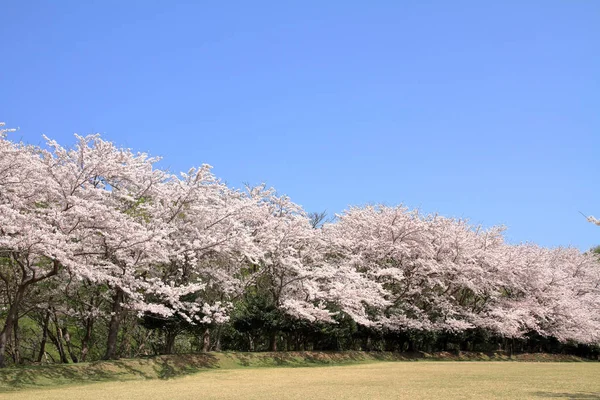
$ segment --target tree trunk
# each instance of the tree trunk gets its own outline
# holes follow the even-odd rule
[[[68,351],[71,358],[74,363],[78,363],[78,359],[73,349],[73,347],[70,339],[70,335],[66,327],[65,326],[62,330],[63,337],[67,346]]]
[[[117,342],[122,310],[122,302],[124,297],[124,293],[122,289],[116,288],[114,297],[113,298],[112,311],[111,318],[109,324],[106,353],[103,358],[104,360],[115,359],[117,358]]]
[[[53,320],[55,325],[56,335],[53,339],[52,335],[51,338],[56,346],[62,363],[68,364],[68,359],[65,352],[63,344],[63,338],[62,331],[59,324],[57,315],[55,310],[53,310]]]
[[[222,326],[219,325],[216,332],[216,337],[214,347],[214,351],[218,351],[217,352],[221,351],[221,342],[222,330]]]
[[[91,340],[94,321],[94,319],[90,317],[86,319],[86,332],[81,344],[82,348],[81,353],[81,361],[85,363],[89,350],[90,342]]]
[[[18,318],[18,311],[19,307],[24,295],[26,287],[22,285],[18,287],[17,292],[9,309],[2,331],[0,331],[0,368],[4,368],[6,366],[6,362],[5,358],[6,348],[10,332],[13,330],[13,326]]]
[[[291,342],[290,335],[289,333],[284,336],[284,349],[286,352],[290,351],[291,346],[290,345],[290,340]]]
[[[37,360],[38,363],[41,363],[43,358],[45,354],[45,348],[47,340],[48,334],[48,329],[50,317],[50,311],[47,311],[44,317],[42,331],[42,338],[41,340],[39,354]]]
[[[20,319],[16,318],[14,323],[13,326],[13,337],[14,335],[13,342],[14,346],[13,347],[13,360],[15,365],[17,365],[21,363],[20,351],[20,344],[18,332],[19,326],[18,324]]]
[[[64,348],[62,345],[61,339],[53,334],[51,330],[48,330],[48,336],[57,349],[60,359],[61,363],[68,363],[68,360],[64,352]]]
[[[269,351],[274,352],[278,351],[277,350],[277,332],[271,332],[269,339]]]
[[[152,330],[148,330],[147,334],[144,337],[139,345],[137,350],[135,354],[134,353],[134,358],[136,358],[140,356],[144,350],[146,346],[146,344],[153,332]],[[144,355],[148,354],[146,353],[148,352],[144,352]]]
[[[210,348],[210,329],[207,327],[204,332],[203,335],[203,347],[202,352],[209,352]]]
[[[300,336],[297,334],[295,334],[294,337],[294,351],[300,351]]]
[[[173,354],[174,350],[175,340],[177,336],[177,332],[171,331],[166,331],[165,334],[165,344],[164,353],[167,354]]]
[[[122,334],[122,338],[120,346],[117,354],[117,358],[119,358],[126,354],[127,349],[129,348],[130,349],[130,339],[131,335],[128,334],[128,329],[129,327],[126,323],[123,329]],[[128,352],[131,353],[130,351]]]
[[[408,347],[407,351],[410,352],[415,352],[416,350],[416,344],[414,339],[409,339],[408,343]]]
[[[249,351],[253,352],[255,349],[253,337],[249,332],[248,334],[248,339],[249,347]]]

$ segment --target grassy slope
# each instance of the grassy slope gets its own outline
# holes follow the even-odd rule
[[[223,352],[217,353],[163,356],[148,358],[63,365],[29,366],[0,370],[0,392],[7,392],[27,388],[39,388],[63,385],[74,385],[91,382],[101,382],[158,379],[167,379],[210,369],[230,370],[244,368],[273,367],[298,367],[368,363],[379,361],[402,361],[419,360],[470,361],[509,360],[504,354],[463,353],[459,356],[448,353],[427,354],[423,353],[408,354],[390,353],[340,352],[291,352],[269,353],[245,353]],[[516,361],[583,361],[577,357],[541,354],[529,355],[524,354],[515,356]]]
[[[119,382],[107,382],[90,385],[36,389],[1,395],[0,399],[27,400],[60,400],[83,399],[106,400],[143,400],[160,399],[179,400],[212,399],[286,399],[290,400],[319,399],[486,399],[600,399],[600,363],[462,362],[379,362],[342,366],[335,366],[291,369],[287,368],[258,368],[211,370],[179,379]]]

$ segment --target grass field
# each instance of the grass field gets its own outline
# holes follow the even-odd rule
[[[301,368],[261,368],[209,370],[179,378],[167,380],[145,380],[97,383],[93,384],[42,389],[27,389],[17,392],[0,394],[0,399],[54,400],[87,399],[101,400],[136,399],[150,400],[155,399],[293,399],[494,399],[600,399],[600,363],[539,363],[517,362],[377,362],[366,364]]]

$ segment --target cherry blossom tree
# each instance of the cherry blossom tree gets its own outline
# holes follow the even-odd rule
[[[0,367],[5,366],[5,354],[8,337],[13,327],[18,322],[19,310],[30,288],[35,285],[56,275],[64,264],[71,264],[72,260],[70,249],[72,245],[67,233],[61,229],[63,210],[55,200],[59,195],[57,186],[47,179],[39,148],[9,141],[6,137],[8,129],[0,129],[0,277],[4,284],[4,292],[8,306],[7,314],[0,336]]]
[[[485,327],[494,328],[506,337],[520,337],[529,332],[535,332],[543,336],[552,336],[562,341],[572,340],[582,343],[594,343],[599,341],[599,324],[598,301],[599,297],[598,260],[594,254],[582,254],[578,249],[566,248],[549,249],[530,244],[507,247],[506,251],[514,254],[509,259],[511,271],[510,278],[506,280],[500,297],[490,313],[492,323]]]
[[[482,228],[460,219],[424,214],[403,206],[375,206],[353,207],[324,223],[324,213],[308,214],[288,197],[262,185],[239,191],[219,181],[207,164],[176,176],[155,166],[158,159],[120,147],[95,135],[75,137],[75,144],[67,148],[48,138],[44,146],[32,146],[9,140],[10,132],[0,123],[0,294],[3,322],[0,332],[0,366],[6,365],[8,353],[16,364],[22,360],[19,320],[25,316],[38,324],[40,337],[30,341],[37,361],[42,361],[48,340],[57,347],[61,362],[85,360],[103,353],[105,358],[117,358],[132,339],[125,331],[147,338],[159,328],[162,352],[174,352],[177,335],[202,336],[202,349],[220,348],[222,330],[231,335],[249,335],[249,348],[254,348],[254,335],[262,336],[262,345],[275,351],[282,335],[289,339],[297,328],[306,332],[345,332],[347,343],[353,343],[352,329],[337,331],[331,327],[348,324],[381,338],[424,337],[465,337],[482,331],[491,337],[524,342],[534,335],[559,341],[592,345],[600,343],[600,268],[597,254],[570,248],[546,248],[532,244],[509,244],[504,241],[503,227]],[[107,345],[91,348],[96,329]],[[139,354],[145,342],[128,354]]]
[[[157,216],[162,224],[169,227],[168,244],[169,251],[168,262],[159,265],[155,272],[164,285],[186,289],[178,293],[179,298],[168,298],[169,307],[177,313],[175,320],[180,319],[190,325],[201,325],[205,327],[205,336],[209,335],[209,326],[222,324],[228,320],[231,307],[231,300],[241,295],[244,289],[241,278],[242,270],[247,264],[247,260],[255,257],[256,247],[252,241],[246,215],[251,214],[255,202],[243,193],[229,188],[218,180],[210,171],[212,167],[204,165],[200,168],[191,170],[178,176],[171,176],[161,187],[161,202],[166,205],[161,215]],[[186,293],[190,295],[186,301],[181,300]],[[207,347],[210,340],[206,337]],[[168,301],[163,297],[162,302]]]
[[[588,221],[596,225],[600,226],[600,219],[598,219],[593,216],[588,216],[590,217],[586,217]]]

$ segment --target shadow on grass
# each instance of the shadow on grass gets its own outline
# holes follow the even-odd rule
[[[71,384],[80,384],[96,382],[121,381],[144,379],[169,379],[197,372],[202,369],[218,368],[218,358],[209,354],[199,354],[197,355],[159,356],[145,359],[106,361],[79,364],[20,367],[0,370],[0,393],[26,388],[46,387]]]
[[[354,364],[363,362],[382,361],[403,361],[423,359],[425,356],[421,353],[403,353],[375,352],[367,353],[359,351],[346,351],[342,352],[328,351],[292,351],[288,352],[266,352],[246,353],[228,352],[222,353],[222,356],[233,362],[235,365],[243,367],[301,367]]]
[[[174,357],[158,357],[154,359],[154,370],[158,379],[169,379],[197,372],[203,369],[214,369],[219,368],[219,360],[215,355],[209,354],[202,354],[200,355],[181,355]]]
[[[319,365],[337,364],[364,361],[365,357],[358,352],[351,354],[351,352],[340,353],[312,351],[310,352],[298,352],[272,352],[240,353],[234,352],[223,353],[223,356],[227,358],[236,365],[243,367],[305,367]]]
[[[596,392],[588,392],[566,393],[539,392],[535,392],[537,393],[533,394],[539,397],[552,398],[564,399],[585,400],[600,400],[600,393]]]
[[[119,374],[101,367],[93,364],[90,364],[83,367],[55,366],[57,365],[48,366],[16,368],[2,372],[0,376],[1,385],[0,391],[7,391],[27,387],[32,387],[45,386],[57,384],[65,384],[79,382],[97,382],[113,380],[118,380]]]

